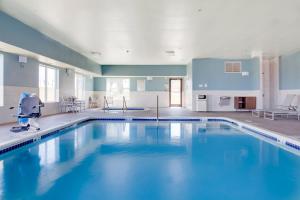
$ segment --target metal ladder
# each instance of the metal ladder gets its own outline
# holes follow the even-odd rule
[[[106,110],[109,111],[109,105],[107,99],[106,95],[105,97],[104,95],[104,113]]]
[[[123,100],[122,111],[125,112],[125,110],[129,110],[128,109],[126,101],[125,96],[123,96]]]

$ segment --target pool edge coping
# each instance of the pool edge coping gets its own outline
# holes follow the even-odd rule
[[[7,142],[0,143],[0,156],[8,152],[13,150],[35,142],[45,138],[49,136],[54,135],[67,128],[73,126],[89,121],[95,120],[104,121],[116,121],[135,122],[150,121],[154,122],[158,120],[154,117],[133,117],[129,116],[123,117],[102,117],[86,116],[78,119],[63,123],[63,124],[36,132],[24,133],[25,137],[21,137],[6,141]],[[219,122],[227,122],[244,131],[249,131],[254,134],[271,140],[277,144],[282,145],[285,147],[290,148],[299,152],[300,152],[300,141],[295,138],[290,137],[277,132],[266,129],[250,124],[234,119],[226,117],[195,117],[183,116],[181,117],[160,117],[158,122],[175,122],[173,121],[182,122]]]

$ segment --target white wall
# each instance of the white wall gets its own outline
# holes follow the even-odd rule
[[[279,90],[278,95],[278,103],[275,107],[279,105],[283,105],[282,104],[285,98],[288,94],[291,94],[300,95],[300,89],[296,90]],[[297,98],[294,98],[294,102],[293,100],[292,105],[298,106],[297,105],[297,101],[296,103]]]
[[[19,102],[19,97],[22,92],[34,93],[38,94],[38,88],[23,87],[9,86],[4,86],[4,106],[0,107],[0,114],[1,112],[0,119],[0,124],[4,123],[15,122],[17,118],[13,116],[17,114],[17,109]],[[58,103],[46,103],[44,108],[43,106],[42,110],[42,114],[45,115],[50,115],[58,113],[59,111]],[[13,109],[8,109],[11,107],[16,107]]]
[[[183,99],[185,100],[185,107],[188,109],[192,110],[192,103],[193,105],[192,98],[193,94],[192,83],[192,63],[189,63],[187,66],[187,75],[184,80],[184,94],[185,94]]]
[[[208,107],[208,111],[235,111],[234,106],[234,96],[253,96],[258,97],[259,95],[259,90],[247,91],[227,90],[219,90],[221,91],[215,90],[194,90],[193,92],[193,96],[192,100],[193,104],[192,106],[192,110],[196,111],[196,98],[199,94],[202,95],[207,95]],[[222,96],[229,96],[231,97],[230,102],[228,106],[220,106],[219,104],[221,95]],[[257,97],[257,107],[261,106],[260,103],[260,102]]]
[[[128,108],[129,107],[134,107],[151,108],[155,108],[156,106],[156,100],[157,94],[159,97],[159,107],[163,108],[164,107],[169,107],[169,93],[168,91],[150,92],[151,91],[141,92],[131,91],[130,94],[130,98],[126,100]],[[96,96],[98,100],[98,106],[103,109],[105,92],[103,91],[95,91],[93,94],[94,98]],[[122,107],[122,102],[114,102],[113,108],[114,107]]]
[[[59,72],[59,84],[60,88],[59,93],[60,98],[63,97],[74,96],[75,94],[75,71],[71,69],[70,69],[66,71],[65,69],[61,69]]]
[[[159,98],[159,107],[169,107],[169,92],[167,91],[152,92],[146,91],[148,92],[131,92],[130,94],[130,98],[127,103],[128,106],[131,107],[136,107],[153,108],[157,106],[157,95]]]
[[[5,123],[12,122],[16,121],[16,117],[12,116],[17,114],[17,110],[16,109],[18,105],[19,101],[19,97],[22,92],[26,91],[32,93],[38,93],[38,89],[37,88],[25,87],[7,86],[4,86],[4,106],[0,107],[0,123]],[[15,109],[8,109],[11,107],[15,107]]]
[[[28,58],[28,62],[22,68],[18,62],[18,55],[2,52],[0,53],[4,55],[4,84],[3,88],[4,92],[4,106],[0,107],[0,124],[4,123],[15,122],[17,118],[12,116],[17,114],[17,109],[10,110],[9,107],[18,107],[19,97],[22,92],[34,93],[38,94],[39,92],[38,84],[39,74],[38,70],[39,62],[32,58]],[[59,73],[59,96],[74,96],[75,92],[75,74],[74,70],[69,70],[67,74],[64,69],[60,68]],[[59,113],[59,102],[53,103],[45,103],[45,107],[42,108],[42,115],[50,115]],[[93,91],[89,91],[85,94],[87,95],[93,94]],[[86,100],[88,104],[88,95]]]
[[[262,74],[261,67],[262,69],[262,64],[261,60],[257,58],[247,59],[243,59],[237,60],[241,62],[242,72],[248,72],[245,76],[243,73],[228,73],[224,72],[224,63],[232,60],[226,59],[208,58],[198,59],[196,58],[192,60],[192,72],[189,72],[189,65],[187,68],[187,78],[189,81],[189,74],[192,73],[192,95],[186,93],[186,98],[188,101],[191,97],[192,105],[192,110],[196,110],[196,98],[199,94],[203,95],[207,95],[208,101],[208,111],[235,111],[234,106],[234,96],[252,96],[256,97],[257,103],[256,107],[261,109],[262,103],[262,95],[260,87],[260,79]],[[220,96],[226,96],[231,97],[229,105],[220,105]]]
[[[94,99],[97,103],[99,108],[103,108],[104,102],[105,91],[94,91],[93,93],[93,97]]]

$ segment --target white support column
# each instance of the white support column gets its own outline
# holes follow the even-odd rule
[[[263,61],[263,57],[261,52],[259,56],[258,55],[259,61],[259,69],[260,83],[259,92],[257,100],[257,109],[263,109],[264,95],[264,74]]]
[[[271,89],[270,80],[271,80],[270,73],[270,58],[263,56],[263,108],[266,109],[270,109],[271,93],[270,87]]]
[[[263,54],[259,56],[260,64],[260,83],[259,96],[257,102],[257,108],[260,109],[267,109],[274,108],[277,104],[278,106],[279,85],[279,58],[277,57],[263,56]]]
[[[271,59],[270,60],[270,93],[271,97],[270,106],[271,108],[275,108],[277,104],[278,106],[280,102],[279,101],[279,57],[277,56]]]

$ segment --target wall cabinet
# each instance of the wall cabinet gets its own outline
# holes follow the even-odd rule
[[[256,97],[249,97],[237,96],[235,97],[234,98],[234,108],[239,110],[243,109],[248,110],[256,109]]]

